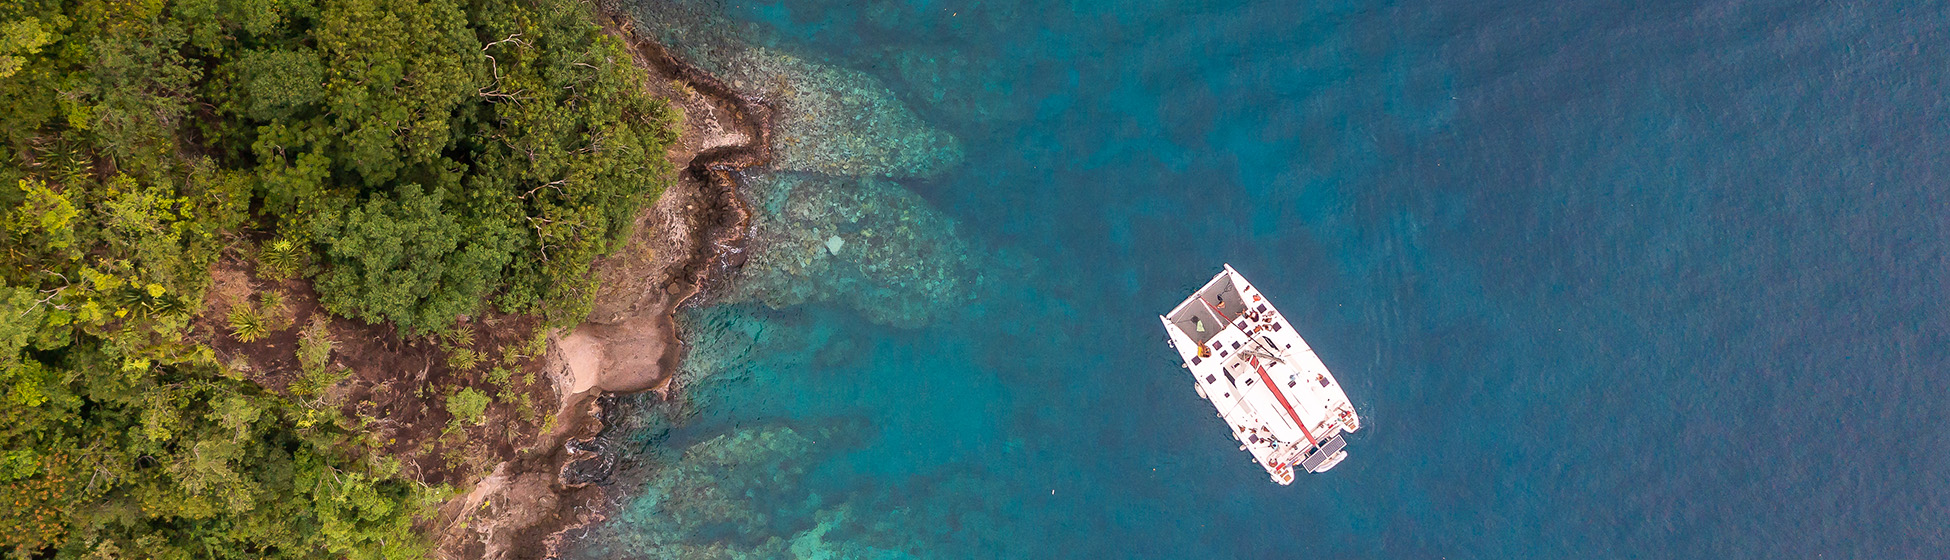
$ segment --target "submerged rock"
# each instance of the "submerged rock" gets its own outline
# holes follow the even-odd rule
[[[772,100],[778,109],[774,143],[774,168],[787,171],[810,171],[834,175],[863,175],[904,178],[932,176],[959,163],[964,155],[958,138],[926,124],[877,79],[859,71],[820,64],[772,49],[753,48],[739,52],[725,64],[724,79],[734,87]]]
[[[836,301],[848,305],[872,321],[903,327],[922,326],[967,303],[977,275],[973,271],[971,246],[958,235],[955,222],[912,193],[888,180],[787,173],[754,175],[747,182],[747,193],[754,207],[752,247],[756,247],[724,301],[758,301],[775,308],[814,302]]]
[[[897,560],[914,556],[841,536],[862,534],[851,504],[821,508],[819,496],[796,491],[806,474],[804,465],[816,442],[789,427],[773,426],[741,429],[692,445],[645,480],[642,492],[604,526],[605,533],[576,554],[583,558],[762,559],[834,560],[843,559]]]
[[[914,556],[900,551],[879,548],[848,540],[829,541],[826,536],[850,520],[851,506],[843,506],[821,511],[815,515],[818,522],[814,527],[796,534],[790,541],[789,551],[792,558],[803,560],[901,560],[914,558]]]
[[[773,536],[769,546],[741,547],[702,534],[708,529],[725,528],[748,534],[766,528],[773,513],[770,508],[756,507],[755,498],[796,484],[805,471],[797,460],[811,449],[812,441],[785,427],[739,430],[691,446],[672,462],[660,468],[645,481],[642,493],[619,511],[608,527],[617,531],[601,539],[603,547],[651,558],[733,558],[756,557],[778,556],[785,548],[783,540]],[[593,548],[583,551],[587,557],[606,557],[610,551]]]

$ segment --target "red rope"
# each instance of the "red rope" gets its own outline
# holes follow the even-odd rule
[[[1216,317],[1221,319],[1223,324],[1230,324],[1231,319],[1226,317],[1222,313],[1203,298],[1202,294],[1196,295],[1200,300]],[[1223,325],[1219,330],[1223,330]]]
[[[1256,357],[1248,355],[1250,361],[1267,387],[1277,398],[1297,426],[1301,429],[1311,445],[1317,446],[1318,442],[1302,422],[1281,391],[1257,361]]]
[[[1283,393],[1258,362],[1256,357],[1249,355],[1249,359],[1265,385],[1276,397],[1296,426],[1300,428],[1310,444],[1317,447],[1318,442],[1300,419],[1285,397]],[[1203,294],[1196,294],[1200,301],[1217,317],[1230,326],[1232,319],[1227,317],[1203,298]]]

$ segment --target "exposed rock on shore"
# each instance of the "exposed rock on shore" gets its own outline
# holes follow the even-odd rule
[[[645,31],[741,92],[764,100],[777,109],[774,170],[815,172],[831,175],[894,178],[928,178],[959,164],[963,157],[960,140],[924,122],[878,78],[859,71],[823,63],[765,46],[768,42],[757,30],[731,22],[705,6],[684,2],[644,2],[631,6],[636,15],[660,25]]]
[[[449,558],[542,558],[555,556],[567,530],[600,519],[601,490],[589,486],[582,464],[603,460],[586,449],[601,430],[603,394],[663,389],[674,374],[682,350],[671,315],[713,279],[741,263],[741,245],[751,222],[731,172],[769,161],[769,109],[737,94],[716,79],[676,60],[658,45],[637,38],[629,21],[617,20],[605,28],[626,42],[636,63],[651,77],[646,86],[683,113],[684,131],[667,157],[684,172],[638,220],[632,237],[621,250],[591,266],[601,285],[591,314],[582,326],[551,338],[545,366],[562,398],[553,429],[534,443],[533,452],[496,466],[491,475],[445,507],[438,533],[440,557]]]
[[[602,290],[588,322],[558,340],[564,394],[655,390],[661,400],[623,399],[627,413],[598,443],[651,452],[622,461],[642,466],[618,471],[619,487],[631,488],[627,501],[607,502],[588,497],[597,490],[559,482],[561,517],[481,535],[519,534],[515,544],[547,535],[551,555],[566,537],[559,529],[610,517],[621,521],[573,531],[601,536],[577,542],[577,558],[908,558],[897,543],[914,529],[860,501],[824,505],[805,489],[803,467],[840,428],[743,427],[678,450],[631,441],[643,432],[683,424],[689,403],[675,391],[746,365],[754,354],[830,347],[831,352],[802,352],[809,361],[844,353],[845,342],[829,344],[833,331],[815,323],[783,328],[718,309],[753,311],[753,306],[704,309],[687,315],[686,329],[697,321],[725,321],[727,331],[704,325],[690,357],[680,351],[671,314],[707,283],[715,303],[758,302],[774,308],[821,302],[843,305],[880,324],[909,328],[943,321],[967,306],[982,282],[988,256],[961,237],[954,221],[896,181],[923,181],[961,163],[960,141],[924,122],[875,77],[751,43],[719,16],[694,13],[683,3],[653,2],[629,7],[657,28],[636,30],[657,37],[673,51],[642,42],[638,51],[654,71],[683,83],[658,92],[681,102],[688,124],[682,146],[700,158],[741,152],[742,182],[733,185],[728,169],[691,163],[685,184],[733,186],[695,196],[680,188],[666,193],[625,250],[598,265]],[[670,255],[716,255],[713,260],[671,266]],[[711,101],[695,108],[680,101],[695,96]],[[575,462],[606,462],[577,452]],[[740,209],[730,218],[713,204]],[[490,496],[473,503],[502,507]],[[728,534],[774,535],[741,540]],[[603,507],[575,511],[575,504]]]

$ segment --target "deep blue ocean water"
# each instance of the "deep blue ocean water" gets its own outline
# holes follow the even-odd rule
[[[725,352],[711,340],[788,336],[734,357],[744,372],[688,389],[689,417],[626,441],[623,454],[653,470],[695,444],[753,426],[790,426],[814,444],[784,462],[801,474],[735,483],[730,501],[764,515],[760,531],[707,528],[683,538],[741,546],[803,534],[840,503],[850,517],[822,538],[940,558],[1950,558],[1950,258],[1950,5],[1940,2],[1478,2],[928,1],[703,3],[774,38],[774,47],[878,76],[919,115],[963,141],[966,159],[944,176],[902,183],[961,223],[963,235],[1002,261],[964,312],[917,330],[879,326],[838,305],[696,309],[688,319],[702,352]],[[1165,346],[1157,318],[1224,263],[1234,265],[1272,297],[1345,384],[1366,422],[1337,469],[1278,487],[1232,443]],[[584,556],[628,558],[648,524],[626,513],[594,531]],[[947,69],[916,79],[915,59]],[[619,482],[619,504],[643,491]]]

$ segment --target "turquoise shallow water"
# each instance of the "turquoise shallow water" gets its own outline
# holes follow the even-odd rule
[[[1945,309],[1950,180],[1949,7],[1942,3],[1642,2],[1069,2],[640,3],[641,18],[720,73],[741,61],[733,41],[870,77],[899,103],[879,104],[853,79],[802,80],[803,89],[836,88],[836,104],[884,115],[855,136],[808,124],[787,134],[800,145],[871,161],[870,139],[907,146],[934,161],[759,173],[750,194],[780,215],[748,270],[786,271],[684,318],[694,347],[683,397],[668,404],[634,398],[604,443],[623,465],[610,481],[616,513],[581,539],[577,557],[1104,557],[1187,558],[1333,557],[1938,558],[1950,544],[1950,310]],[[1249,276],[1288,314],[1342,380],[1367,423],[1336,470],[1277,487],[1231,443],[1165,347],[1155,318],[1227,261]],[[831,235],[850,240],[836,254],[813,245]],[[956,140],[906,132],[921,125]]]

